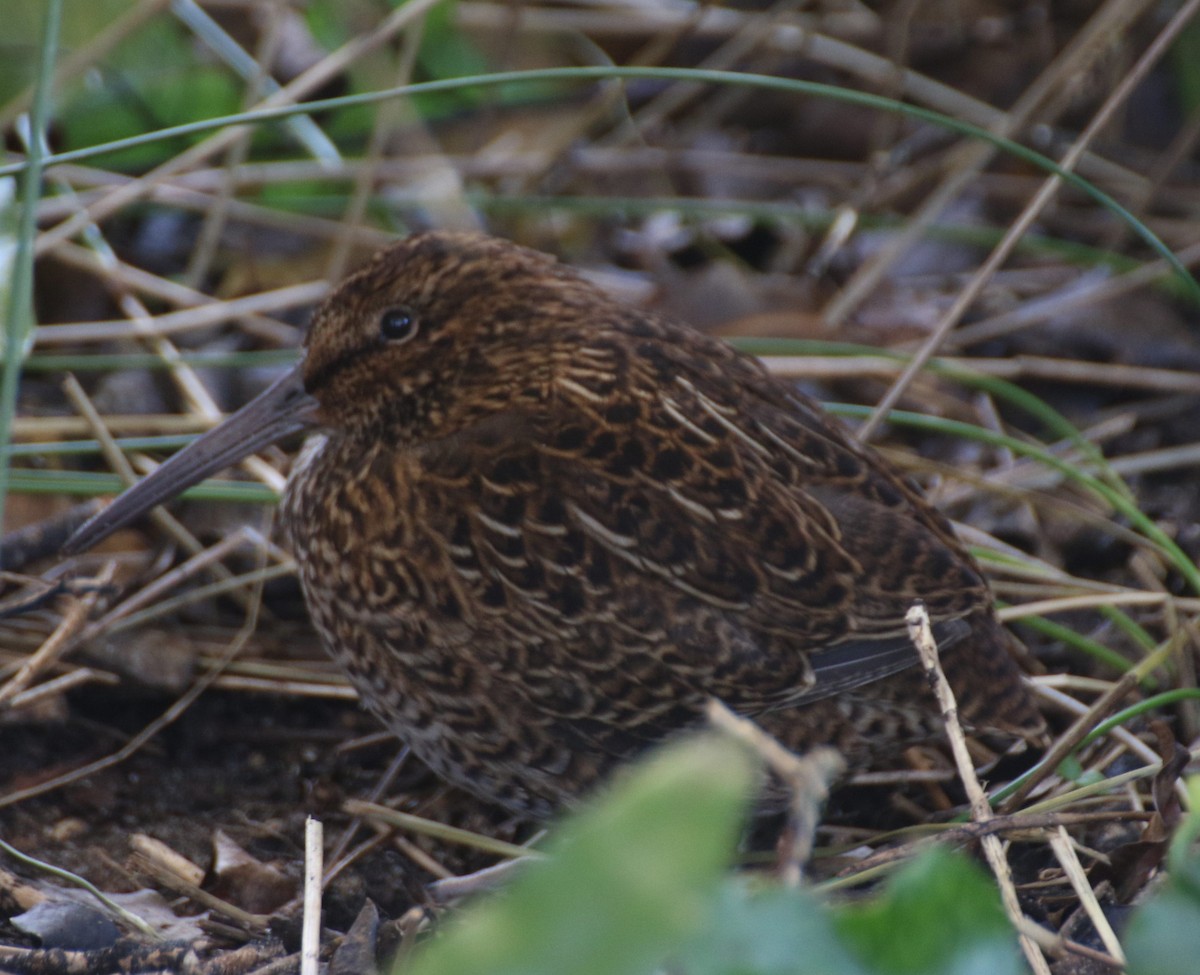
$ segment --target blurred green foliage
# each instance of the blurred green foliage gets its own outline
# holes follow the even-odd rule
[[[61,95],[56,124],[61,137],[61,149],[70,150],[128,137],[170,126],[236,112],[240,108],[241,84],[223,65],[199,63],[183,26],[167,18],[156,18],[125,40],[101,64]],[[143,145],[105,157],[105,167],[137,173],[153,166],[186,147],[171,141]]]
[[[0,0],[0,12],[3,16],[3,29],[0,33],[0,104],[4,103],[28,87],[36,76],[38,57],[45,17],[46,0]],[[93,38],[133,5],[134,0],[66,0],[60,42],[60,59]]]
[[[119,42],[105,57],[55,92],[54,133],[55,149],[70,150],[141,134],[172,125],[235,112],[240,107],[241,85],[225,67],[202,59],[190,34],[174,18],[163,16],[153,18]],[[43,17],[41,0],[3,0],[4,30],[0,42],[0,104],[22,92],[33,80]],[[131,0],[66,0],[64,11],[61,61],[95,37],[132,6]],[[154,166],[182,148],[170,143],[154,143],[107,156],[105,166],[134,173]]]
[[[1169,869],[1164,883],[1135,914],[1123,940],[1129,960],[1128,975],[1191,975],[1200,970],[1200,819],[1200,775],[1188,780],[1190,814],[1178,828],[1172,841],[1168,861]]]
[[[615,782],[606,800],[592,805],[564,824],[547,860],[526,865],[524,875],[508,889],[465,912],[419,957],[412,971],[421,975],[577,973],[597,975],[653,971],[678,945],[697,935],[707,921],[714,896],[729,865],[752,789],[753,765],[742,747],[728,739],[707,735],[670,747]]]
[[[1200,20],[1194,20],[1184,29],[1171,47],[1170,62],[1176,92],[1183,114],[1190,116],[1200,110]]]
[[[564,822],[547,860],[532,863],[505,889],[466,908],[394,975],[705,975],[1018,975],[1028,970],[991,878],[965,855],[934,847],[901,868],[874,897],[838,904],[809,890],[785,888],[764,877],[728,872],[753,776],[753,762],[744,750],[729,741],[707,735],[672,745],[630,771],[603,798]],[[1167,887],[1135,914],[1127,939],[1131,975],[1193,975],[1200,957],[1200,857],[1192,853],[1200,818],[1193,816],[1178,833]],[[1191,791],[1200,805],[1199,778]]]

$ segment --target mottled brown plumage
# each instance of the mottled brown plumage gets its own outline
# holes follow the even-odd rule
[[[942,517],[870,450],[860,446],[807,399],[726,344],[623,305],[543,254],[479,235],[429,232],[393,245],[339,287],[316,313],[301,370],[231,419],[187,460],[159,469],[165,486],[113,504],[82,545],[209,471],[305,423],[319,423],[288,481],[282,509],[313,621],[367,705],[445,779],[519,812],[542,815],[570,801],[620,761],[692,724],[708,695],[755,719],[794,748],[832,742],[860,761],[867,751],[929,736],[939,723],[905,632],[904,614],[915,598],[926,602],[965,718],[985,728],[1027,735],[1040,728],[977,568]]]

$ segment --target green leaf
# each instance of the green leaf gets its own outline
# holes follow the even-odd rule
[[[1200,961],[1200,900],[1180,885],[1170,884],[1136,912],[1123,939],[1123,945],[1127,953],[1129,975],[1195,975]]]
[[[1077,757],[1073,754],[1066,757],[1060,764],[1057,770],[1058,774],[1068,781],[1073,782],[1078,782],[1081,777],[1085,774],[1085,769]]]
[[[456,3],[451,0],[434,5],[426,17],[424,32],[417,59],[421,79],[436,80],[485,73],[491,68],[482,52],[457,26],[455,14]],[[442,118],[484,104],[486,96],[482,91],[469,91],[426,95],[413,98],[420,116],[429,119]]]
[[[1191,812],[1179,825],[1172,840],[1168,857],[1169,872],[1165,886],[1136,911],[1122,940],[1127,955],[1129,975],[1192,975],[1200,965],[1200,855],[1195,846],[1200,833],[1200,776],[1192,776],[1186,781]]]
[[[1017,975],[1025,970],[992,880],[965,858],[938,848],[918,858],[895,876],[881,896],[867,903],[833,908],[807,892],[777,888],[751,895],[740,880],[727,883],[716,906],[713,923],[678,956],[678,964],[670,969],[688,975],[872,975],[911,973],[923,975]]]
[[[808,892],[776,888],[753,895],[741,881],[733,880],[724,886],[711,922],[700,937],[694,940],[679,955],[670,969],[686,975],[867,975],[867,970],[840,937],[828,908]]]
[[[0,105],[27,87],[36,76],[39,50],[45,16],[46,0],[0,0],[0,10],[3,14],[3,29],[0,33]],[[61,32],[61,51],[69,52],[92,40],[107,26],[126,12],[133,5],[133,0],[89,0],[64,4]]]
[[[465,912],[423,951],[409,971],[414,975],[648,975],[698,929],[708,915],[721,878],[730,861],[753,785],[752,762],[744,748],[724,738],[705,735],[673,744],[619,777],[605,796],[562,824],[561,836],[548,846],[548,860],[529,864],[511,888]]]
[[[486,72],[490,66],[480,49],[457,27],[455,9],[458,3],[447,0],[434,6],[426,17],[424,33],[418,56],[418,62],[426,76],[432,79],[458,77]]]
[[[883,896],[869,903],[848,908],[838,915],[838,930],[872,972],[911,975],[1016,975],[1025,971],[1013,931],[1009,925],[992,879],[966,858],[939,847],[923,854],[896,874]]]
[[[1200,24],[1193,19],[1172,44],[1170,55],[1170,64],[1176,91],[1184,114],[1189,116],[1200,109]]]
[[[231,73],[217,67],[198,64],[192,47],[181,27],[171,20],[160,17],[120,44],[97,70],[86,75],[83,83],[66,93],[57,122],[63,134],[64,147],[79,148],[139,134],[162,127],[186,123],[236,111],[239,105],[239,90]],[[172,150],[169,145],[149,144],[112,155],[107,165],[123,169],[145,168],[162,160]]]

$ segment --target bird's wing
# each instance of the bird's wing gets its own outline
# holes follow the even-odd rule
[[[557,640],[576,661],[629,665],[640,653],[666,655],[645,663],[647,682],[660,671],[748,711],[792,705],[882,678],[915,663],[903,618],[914,599],[924,599],[943,639],[958,640],[965,634],[951,623],[987,604],[983,581],[941,530],[942,522],[809,405],[765,381],[768,395],[731,403],[705,387],[707,377],[679,370],[666,377],[625,376],[620,388],[589,389],[581,376],[570,376],[546,412],[499,417],[426,454],[426,471],[467,502],[447,504],[457,523],[446,527],[449,557],[495,612],[491,626],[506,627],[518,613],[525,632],[544,632],[548,654]],[[620,641],[635,650],[622,658]]]

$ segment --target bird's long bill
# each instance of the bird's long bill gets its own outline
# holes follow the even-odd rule
[[[84,524],[67,542],[63,554],[73,554],[84,551],[155,506],[169,500],[206,477],[227,467],[256,451],[288,435],[312,425],[317,402],[304,389],[301,363],[242,408],[161,465],[155,471],[119,496],[107,507]]]

